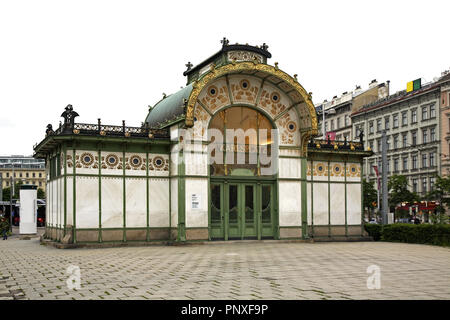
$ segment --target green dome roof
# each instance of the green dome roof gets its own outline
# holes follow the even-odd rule
[[[149,112],[147,116],[145,121],[149,126],[151,128],[159,128],[164,127],[170,123],[179,119],[183,119],[185,114],[184,106],[184,101],[188,100],[193,88],[193,84],[189,84],[184,88],[177,92],[166,97],[162,100],[157,103]]]

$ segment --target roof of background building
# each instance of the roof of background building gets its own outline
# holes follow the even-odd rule
[[[400,91],[394,94],[382,99],[380,99],[372,103],[365,105],[359,110],[352,113],[352,116],[378,109],[387,105],[393,104],[420,94],[430,91],[439,87],[439,82],[433,82],[425,85],[416,91],[408,92],[405,90]]]

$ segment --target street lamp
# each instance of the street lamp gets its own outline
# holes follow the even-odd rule
[[[336,114],[336,113],[335,109],[333,109],[325,110],[325,106],[323,104],[322,106],[322,114],[323,118],[322,119],[322,123],[323,139],[326,139],[325,121],[325,114],[330,114],[328,115]]]

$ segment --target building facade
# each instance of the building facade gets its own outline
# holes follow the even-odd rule
[[[117,126],[76,123],[77,114],[69,104],[62,115],[65,123],[55,131],[49,124],[45,138],[35,148],[35,158],[45,159],[48,177],[46,237],[64,243],[151,241],[190,241],[248,239],[358,238],[364,235],[362,219],[362,158],[371,155],[359,142],[333,143],[313,139],[318,133],[316,112],[310,96],[297,80],[266,60],[271,57],[266,46],[230,45],[225,38],[221,50],[195,67],[187,63],[187,85],[178,92],[163,98],[151,108],[142,127]]]
[[[365,180],[376,182],[375,165],[381,173],[381,143],[382,131],[386,130],[388,146],[388,163],[387,167],[388,175],[406,175],[411,190],[423,196],[434,187],[435,175],[441,173],[441,163],[440,159],[441,151],[440,137],[441,135],[439,111],[441,94],[439,80],[428,84],[422,85],[415,90],[410,92],[406,90],[398,92],[386,98],[364,106],[359,110],[353,112],[351,116],[355,135],[359,135],[363,130],[365,146],[374,151],[373,155],[364,160]]]
[[[450,176],[450,71],[445,71],[447,72],[442,73],[440,81],[441,88],[440,99],[440,113],[441,135],[441,153],[440,157],[441,161],[441,174],[445,176]]]
[[[24,184],[34,185],[46,191],[45,160],[41,159],[36,159],[31,156],[13,155],[11,156],[0,156],[0,181],[2,188],[9,188],[13,180],[17,184],[20,180]]]
[[[326,100],[322,103],[315,106],[318,113],[318,118],[320,129],[320,134],[323,140],[324,139],[322,131],[323,114],[322,110],[325,110],[325,130],[331,139],[339,141],[352,141],[359,138],[354,135],[351,117],[352,112],[359,110],[364,105],[384,98],[389,95],[389,81],[380,84],[374,79],[369,85],[368,89],[362,90],[360,86],[356,86],[355,90],[349,92],[345,92],[339,97],[335,95],[331,101]]]

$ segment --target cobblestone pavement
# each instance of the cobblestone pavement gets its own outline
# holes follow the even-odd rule
[[[331,243],[284,243],[268,242],[260,243],[250,242],[181,246],[160,246],[90,249],[57,249],[40,245],[38,239],[24,240],[15,238],[0,242],[0,299],[450,299],[450,248],[422,245],[373,242]],[[381,276],[381,288],[369,290],[366,282],[370,275],[366,269],[371,265],[379,265]],[[81,289],[69,289],[66,283],[69,276],[66,269],[71,265],[80,267]]]

